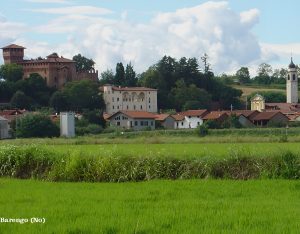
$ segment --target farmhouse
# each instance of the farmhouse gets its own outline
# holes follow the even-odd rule
[[[118,111],[107,118],[111,125],[120,127],[125,129],[142,130],[149,128],[152,130],[155,129],[155,121],[156,115],[148,112],[142,111]]]
[[[175,121],[174,122],[174,129],[185,129],[189,127],[188,122],[186,120],[185,116],[178,114],[173,115],[171,116],[173,117]]]
[[[203,116],[204,116],[209,113],[206,109],[202,110],[189,110],[179,113],[179,115],[181,115],[185,117],[187,127],[190,128],[197,128],[198,126],[203,124]]]
[[[289,119],[287,116],[282,113],[278,111],[274,111],[276,112],[261,112],[252,118],[252,121],[254,125],[259,126],[266,126],[270,123],[277,124],[281,124],[285,125],[288,123]]]
[[[10,137],[9,134],[9,127],[8,120],[3,117],[0,116],[0,139],[5,139]]]
[[[119,111],[144,111],[153,113],[157,113],[157,91],[158,90],[144,87],[124,87],[108,85],[103,85],[105,86],[100,87],[100,91],[103,93],[103,97],[106,107],[105,112],[110,115],[118,112]]]
[[[158,114],[157,116],[156,114],[155,121],[159,123],[159,125],[160,125],[166,129],[174,129],[175,120],[173,116],[169,114]]]
[[[1,48],[3,51],[4,64],[8,64],[15,63],[21,65],[23,68],[23,79],[27,78],[33,73],[37,73],[44,78],[48,86],[51,87],[62,88],[67,82],[72,81],[86,79],[94,80],[98,80],[98,71],[92,70],[88,72],[76,72],[75,61],[66,58],[60,57],[55,53],[49,55],[44,59],[42,58],[26,60],[24,58],[24,53],[25,47],[13,44]]]
[[[229,116],[225,111],[213,111],[209,113],[203,117],[203,121],[205,122],[209,120],[215,121],[219,123],[223,123]]]

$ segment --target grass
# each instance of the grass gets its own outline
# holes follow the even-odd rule
[[[27,233],[114,233],[204,233],[298,233],[300,228],[299,218],[300,214],[300,181],[273,180],[239,181],[215,180],[156,181],[137,183],[125,183],[117,184],[103,183],[99,184],[87,183],[58,183],[40,182],[32,180],[24,180],[0,179],[0,217],[17,218],[43,217],[47,220],[45,224],[10,224],[0,223],[0,234]]]

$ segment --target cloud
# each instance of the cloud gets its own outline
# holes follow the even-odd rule
[[[26,2],[39,3],[53,3],[66,4],[70,3],[69,1],[65,0],[25,0]]]
[[[34,12],[52,14],[56,14],[61,15],[59,14],[66,15],[74,14],[83,15],[103,15],[110,14],[113,12],[112,11],[107,9],[98,7],[90,6],[69,6],[71,7],[66,7],[50,8],[30,9],[25,9],[26,11],[30,11]]]
[[[259,42],[252,32],[253,28],[259,21],[259,11],[255,9],[239,13],[231,10],[227,1],[207,2],[194,7],[179,9],[172,12],[157,13],[149,22],[143,23],[130,21],[130,12],[125,11],[116,18],[106,16],[112,12],[107,9],[89,6],[85,6],[38,9],[34,11],[45,13],[61,15],[51,20],[45,25],[38,26],[32,29],[40,34],[53,34],[59,37],[67,35],[66,42],[57,44],[45,43],[30,41],[24,37],[19,37],[18,42],[28,48],[26,52],[28,57],[44,56],[55,51],[67,58],[79,53],[94,59],[99,70],[114,69],[117,62],[127,63],[132,62],[138,72],[142,72],[166,54],[177,58],[184,57],[195,57],[199,59],[203,54],[207,53],[214,72],[219,73],[236,71],[242,66],[257,64],[265,57],[272,58],[271,54]],[[276,54],[272,57],[277,59]]]

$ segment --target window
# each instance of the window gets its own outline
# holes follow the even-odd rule
[[[134,104],[134,110],[136,110],[136,106]]]
[[[153,126],[153,121],[151,121],[151,126]]]
[[[114,110],[114,105],[113,108]]]
[[[138,121],[135,121],[135,126],[138,126]]]
[[[290,75],[288,75],[288,80],[290,80]]]
[[[117,106],[117,109],[119,109],[119,106]]]
[[[148,121],[146,121],[144,122],[145,126],[148,126]]]
[[[151,108],[150,104],[149,106],[149,110]]]
[[[184,124],[182,121],[181,123],[182,127]]]
[[[178,128],[179,124],[177,121],[177,124],[176,122]]]
[[[130,126],[132,127],[133,126],[133,122],[131,120],[130,122]]]
[[[127,104],[127,106],[127,111],[129,108]]]
[[[117,125],[118,126],[120,126],[120,122],[118,120]]]
[[[117,98],[117,103],[119,100],[119,98]]]
[[[150,96],[149,98],[149,103],[151,103]]]
[[[143,126],[143,121],[140,121],[140,125]]]
[[[296,75],[294,73],[293,75],[293,81],[297,80],[296,79]]]
[[[142,110],[143,109],[141,104],[140,109]]]
[[[200,124],[200,122],[197,122],[198,127]]]

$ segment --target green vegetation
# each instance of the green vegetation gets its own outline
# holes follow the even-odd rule
[[[299,223],[300,209],[299,205],[300,187],[299,181],[273,180],[241,181],[213,180],[157,181],[138,183],[102,184],[92,183],[52,183],[29,180],[22,180],[1,179],[0,208],[1,217],[21,218],[42,217],[46,219],[45,224],[13,224],[1,223],[0,227],[3,234],[18,233],[43,233],[167,233],[297,233],[300,227]]]
[[[0,148],[0,176],[8,176],[16,178],[35,178],[53,181],[71,181],[112,182],[139,181],[158,179],[183,179],[206,178],[246,179],[265,178],[275,178],[296,179],[300,179],[300,160],[299,153],[295,153],[288,151],[282,151],[279,153],[274,153],[269,156],[261,155],[250,156],[243,149],[239,151],[233,147],[233,152],[220,158],[211,155],[210,151],[199,154],[194,152],[194,155],[182,154],[181,147],[177,145],[177,156],[162,152],[159,154],[160,145],[153,151],[149,151],[141,150],[144,145],[135,146],[125,145],[133,151],[122,152],[122,150],[115,152],[106,151],[101,150],[98,154],[89,154],[83,151],[75,152],[70,151],[65,148],[59,153],[58,146],[51,150],[48,150],[42,147],[28,146],[8,146]]]

